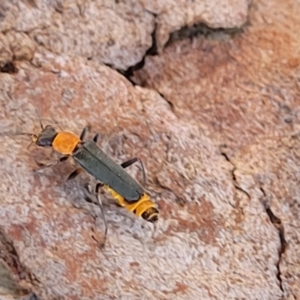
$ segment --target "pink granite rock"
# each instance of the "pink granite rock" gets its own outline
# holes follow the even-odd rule
[[[0,292],[5,300],[9,295],[29,298],[34,294],[44,299],[299,299],[299,203],[298,199],[299,97],[298,19],[299,3],[274,0],[253,3],[249,17],[249,26],[234,36],[224,31],[203,37],[198,37],[172,42],[161,55],[146,58],[146,65],[130,78],[138,84],[134,86],[123,76],[100,61],[124,70],[139,61],[151,44],[151,35],[156,20],[158,46],[162,48],[172,30],[202,21],[212,27],[220,27],[233,10],[221,5],[218,11],[229,12],[222,15],[213,14],[207,7],[206,22],[194,2],[179,9],[170,2],[143,2],[135,6],[129,2],[46,2],[38,1],[4,2],[0,5],[3,18],[1,24],[1,68],[12,61],[18,72],[0,73],[0,275]],[[69,161],[37,173],[32,172],[36,161],[51,161],[57,156],[48,149],[28,148],[29,137],[9,134],[16,131],[35,132],[40,131],[38,113],[44,123],[79,134],[84,126],[91,124],[93,132],[101,133],[99,146],[119,163],[134,156],[142,157],[147,170],[149,193],[160,209],[159,221],[153,225],[116,206],[110,195],[102,194],[109,232],[106,247],[100,250],[97,243],[103,239],[103,226],[98,207],[83,200],[83,185],[88,182],[94,184],[95,180],[83,172],[72,182],[64,181],[76,166]],[[247,14],[234,15],[227,24],[243,24]],[[132,166],[127,171],[140,181],[141,175],[138,166]],[[111,44],[102,37],[109,32],[117,44]],[[241,11],[248,7],[234,3],[235,11]],[[216,26],[208,22],[214,18]],[[92,27],[94,34],[86,34]],[[99,30],[101,23],[106,30]]]
[[[0,25],[0,32],[6,32],[15,31],[25,33],[39,46],[57,54],[65,54],[79,56],[110,65],[117,69],[125,70],[141,61],[148,50],[152,45],[152,33],[156,32],[155,37],[158,50],[162,50],[170,35],[173,31],[185,26],[191,26],[199,23],[203,23],[214,28],[221,27],[225,28],[240,27],[246,22],[249,0],[221,1],[191,1],[187,5],[186,1],[114,1],[103,0],[99,1],[47,1],[37,0],[17,1],[4,0],[0,5],[0,13],[2,17]]]

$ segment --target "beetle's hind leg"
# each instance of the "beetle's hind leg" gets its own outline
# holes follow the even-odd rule
[[[137,162],[138,160],[139,162],[142,170],[143,178],[143,186],[147,185],[146,184],[146,174],[144,165],[142,161],[139,157],[135,157],[131,159],[122,163],[121,165],[124,169]]]
[[[101,187],[102,189],[103,185],[102,183],[97,183],[95,189],[95,193],[97,197],[98,202],[102,217],[103,220],[105,225],[105,231],[103,245],[104,247],[106,240],[108,228],[107,223],[104,212],[103,207],[103,205],[101,197],[99,193]]]
[[[102,183],[97,183],[94,191],[93,192],[90,185],[86,185],[85,188],[85,196],[86,196],[85,200],[89,202],[91,202],[98,205],[100,209],[103,221],[105,226],[104,239],[100,246],[100,247],[104,247],[105,245],[107,234],[108,230],[107,223],[104,212],[102,200],[99,193],[100,188],[104,187]]]

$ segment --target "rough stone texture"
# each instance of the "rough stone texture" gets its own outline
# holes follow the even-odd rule
[[[144,159],[149,175],[149,187],[157,191],[151,193],[160,207],[160,220],[155,227],[112,205],[107,205],[105,210],[109,224],[109,238],[105,250],[100,251],[92,236],[93,219],[96,209],[81,202],[82,192],[80,188],[88,177],[82,176],[73,183],[64,184],[64,179],[72,170],[71,164],[66,163],[37,174],[30,172],[35,165],[34,158],[40,160],[51,159],[49,153],[39,149],[26,150],[27,138],[3,135],[3,146],[0,151],[3,174],[0,196],[1,202],[0,226],[13,241],[21,260],[45,287],[47,294],[74,299],[102,299],[116,298],[121,299],[148,299],[155,298],[166,299],[219,298],[225,292],[228,298],[245,297],[252,299],[262,298],[267,292],[271,299],[279,298],[281,293],[276,276],[277,251],[273,251],[279,246],[276,235],[259,201],[251,201],[242,193],[237,192],[231,179],[231,165],[220,155],[219,150],[200,130],[198,126],[176,117],[165,100],[154,91],[132,86],[120,75],[106,67],[50,54],[39,58],[40,70],[23,63],[17,75],[2,75],[1,118],[6,121],[1,123],[1,132],[16,131],[32,132],[37,124],[35,107],[39,107],[43,117],[58,120],[61,127],[78,133],[89,121],[95,130],[111,138],[103,140],[101,146],[119,162],[136,155]],[[99,222],[96,232],[100,240],[103,224]],[[185,199],[183,207],[177,203],[177,199]],[[80,210],[72,206],[72,202],[86,209]],[[245,207],[242,215],[236,202]],[[156,181],[167,190],[158,188]],[[56,71],[51,73],[50,66]]]
[[[108,64],[120,69],[126,69],[140,61],[141,61],[147,49],[151,47],[152,41],[151,33],[154,31],[154,16],[143,9],[141,5],[137,3],[133,5],[129,2],[125,3],[106,0],[98,1],[76,1],[72,0],[64,1],[46,1],[40,0],[16,1],[5,0],[0,5],[0,12],[3,17],[0,24],[0,31],[5,32],[10,32],[10,30],[26,33],[35,44],[51,51],[57,54],[65,54],[79,56]]]
[[[184,26],[191,26],[196,23],[202,22],[213,27],[239,27],[245,23],[247,16],[249,0],[241,0],[205,1],[201,0],[188,2],[184,1],[134,1],[130,0],[118,1],[103,0],[99,1],[83,0],[54,1],[38,0],[3,0],[0,4],[0,31],[10,35],[10,31],[29,35],[22,42],[22,49],[26,48],[26,53],[32,55],[27,51],[32,49],[32,43],[36,43],[34,49],[45,48],[53,53],[80,56],[110,65],[117,69],[124,70],[140,62],[152,44],[152,34],[157,23],[156,32],[157,46],[160,51],[168,40],[170,33]],[[0,61],[12,51],[8,45],[0,56]],[[0,46],[3,45],[0,38]],[[29,37],[32,41],[27,41]]]
[[[233,170],[232,175],[235,185],[249,195],[252,204],[258,201],[268,204],[275,215],[281,220],[285,234],[285,239],[288,245],[283,253],[285,242],[281,240],[281,246],[277,245],[273,250],[279,252],[278,265],[278,276],[284,299],[300,299],[299,281],[300,252],[299,239],[300,193],[298,181],[299,175],[299,107],[300,101],[299,78],[300,71],[299,62],[299,37],[300,24],[298,13],[300,5],[297,1],[254,1],[250,16],[250,25],[241,33],[232,38],[226,33],[211,35],[210,40],[202,37],[177,42],[170,46],[162,56],[148,57],[143,69],[135,73],[134,81],[147,88],[157,90],[172,105],[174,113],[179,119],[196,122],[201,129],[204,136],[209,138],[214,145],[219,145],[224,156],[232,165]],[[237,202],[238,206],[243,213],[250,205]],[[266,289],[264,299],[273,299]],[[259,242],[267,237],[261,236]],[[255,217],[262,218],[261,214]]]
[[[203,23],[212,28],[228,28],[241,27],[247,21],[249,0],[223,0],[219,1],[203,0],[190,1],[182,0],[169,0],[165,1],[153,0],[142,0],[144,7],[157,15],[156,21],[157,27],[156,37],[158,50],[162,49],[168,40],[171,33],[185,26],[189,27],[195,24]]]
[[[94,60],[88,61],[79,53],[64,54],[32,44],[30,39],[23,39],[19,47],[10,47],[25,33],[12,30],[11,22],[30,27],[27,37],[44,27],[51,28],[53,15],[61,17],[56,27],[65,29],[61,14],[88,10],[69,2],[49,2],[50,11],[37,1],[19,2],[3,11],[8,12],[1,23],[3,35],[3,63],[9,62],[18,50],[17,73],[0,73],[0,165],[1,169],[0,192],[0,275],[9,270],[16,283],[7,287],[0,276],[0,293],[19,292],[27,298],[34,293],[42,299],[299,299],[299,187],[298,183],[299,143],[299,33],[300,22],[297,14],[300,4],[292,1],[254,1],[250,16],[250,25],[234,38],[224,32],[174,43],[160,56],[147,58],[145,67],[131,78],[142,86],[133,86],[120,74]],[[149,193],[160,208],[160,218],[157,224],[149,224],[116,206],[109,195],[103,194],[109,233],[106,247],[101,251],[96,245],[103,237],[103,221],[94,218],[100,212],[94,205],[84,202],[82,188],[85,182],[95,183],[93,179],[83,173],[72,182],[64,182],[74,167],[72,162],[66,162],[38,173],[32,173],[36,161],[50,161],[56,159],[50,149],[26,148],[30,142],[27,136],[14,136],[12,132],[36,132],[40,131],[37,113],[47,123],[79,134],[83,127],[89,123],[93,131],[101,133],[100,147],[120,163],[133,156],[141,156],[147,168]],[[127,171],[137,178],[141,178],[138,166],[133,166]],[[66,37],[54,47],[70,43]],[[27,15],[35,12],[33,23]],[[19,14],[20,7],[25,14]]]

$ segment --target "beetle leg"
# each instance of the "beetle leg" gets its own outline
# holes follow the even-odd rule
[[[88,185],[85,187],[86,191],[86,197],[89,201],[87,202],[91,202],[98,205],[100,209],[103,221],[104,221],[105,229],[104,236],[104,240],[102,243],[101,247],[103,247],[105,245],[107,233],[108,230],[107,223],[104,212],[102,200],[99,193],[100,188],[104,185],[101,183],[97,183],[97,184],[93,193],[89,185]],[[97,202],[96,200],[97,198]]]
[[[75,170],[68,176],[67,181],[70,180],[71,180],[78,176],[83,170],[82,168],[79,168]]]
[[[104,239],[102,247],[103,246],[104,246],[106,241],[107,233],[108,230],[107,223],[104,212],[103,207],[102,199],[101,198],[99,193],[97,193],[97,198],[99,205],[99,207],[101,212],[102,218],[104,222],[105,228]]]
[[[90,126],[85,126],[87,127],[84,127],[80,135],[80,140],[83,141],[86,135],[87,131],[91,130],[90,129]]]
[[[98,194],[100,189],[101,188],[105,185],[102,183],[97,183],[95,189],[95,193]]]
[[[40,167],[32,171],[37,172],[41,170],[55,165],[68,159],[70,157],[68,156],[62,156],[62,157],[55,161],[48,163],[49,164],[44,164],[37,161],[36,162]]]
[[[93,140],[96,144],[97,143],[99,139],[99,135],[100,136],[98,132],[94,137]]]
[[[98,204],[98,202],[90,185],[88,184],[86,184],[85,187],[85,201],[90,202],[88,203]]]
[[[144,165],[142,161],[139,157],[135,157],[131,159],[127,161],[126,161],[120,165],[124,168],[126,168],[138,161],[139,161],[141,166],[143,177],[143,186],[145,186],[146,182],[146,174]]]

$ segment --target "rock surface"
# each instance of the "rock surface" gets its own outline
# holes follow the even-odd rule
[[[157,26],[156,37],[158,51],[161,50],[167,42],[171,33],[184,27],[190,27],[196,24],[202,23],[212,28],[231,28],[240,27],[246,23],[248,14],[248,7],[251,1],[247,0],[223,0],[219,1],[203,0],[190,1],[182,0],[169,0],[165,1],[153,0],[141,0],[145,8],[156,15],[156,22]]]
[[[188,4],[184,1],[135,1],[129,0],[121,1],[99,0],[101,1],[83,0],[54,1],[36,0],[13,1],[5,0],[0,4],[1,21],[0,26],[0,31],[14,36],[15,32],[29,36],[24,38],[17,37],[23,48],[32,49],[31,45],[25,45],[29,37],[38,46],[57,54],[64,54],[78,56],[107,64],[117,69],[124,70],[140,62],[153,43],[152,38],[153,32],[158,50],[162,50],[172,32],[184,26],[190,26],[202,22],[214,28],[218,27],[229,28],[242,26],[247,21],[248,4],[249,0],[240,0],[206,1],[200,0],[192,1]],[[10,49],[6,47],[0,58],[0,64],[3,55]],[[7,47],[11,47],[9,42]],[[2,43],[0,38],[0,47]]]
[[[208,18],[200,17],[196,8],[199,3],[175,7],[172,1],[161,3],[145,1],[136,6],[129,2],[98,2],[50,1],[47,7],[43,1],[28,1],[21,2],[3,2],[0,6],[3,17],[1,26],[0,85],[0,164],[1,168],[0,199],[0,274],[10,273],[5,284],[0,279],[0,294],[45,299],[299,299],[299,196],[298,172],[299,142],[299,40],[296,34],[300,28],[298,14],[300,4],[290,1],[254,1],[249,14],[250,25],[236,35],[223,31],[173,42],[161,55],[146,58],[145,66],[130,78],[138,84],[133,86],[123,75],[99,62],[107,63],[118,69],[126,69],[139,61],[150,46],[155,21],[158,47],[163,47],[171,31],[202,21],[212,27],[233,26],[242,25],[246,18],[247,2],[231,1],[236,10],[220,5],[225,15],[207,14]],[[36,133],[40,130],[38,114],[44,123],[79,134],[84,126],[90,123],[93,132],[101,132],[100,147],[119,163],[135,156],[141,157],[146,166],[149,192],[161,211],[159,221],[153,225],[116,206],[109,195],[102,194],[109,231],[106,247],[100,250],[97,243],[103,239],[103,223],[97,206],[83,201],[83,185],[94,180],[84,173],[69,183],[64,180],[76,167],[69,161],[33,174],[37,161],[52,161],[56,157],[50,149],[28,148],[30,137],[10,134],[16,132]],[[138,166],[132,166],[127,171],[139,180],[141,176]],[[104,37],[109,31],[115,43],[110,44]],[[107,31],[97,30],[104,23]]]
[[[238,190],[243,192],[252,204],[260,202],[267,208],[266,212],[270,214],[269,208],[280,219],[273,225],[278,232],[277,241],[281,243],[274,246],[273,251],[278,252],[277,275],[284,299],[298,299],[300,295],[299,282],[300,251],[299,240],[300,213],[299,190],[299,134],[300,126],[299,109],[300,101],[299,78],[300,71],[298,30],[300,30],[300,23],[297,12],[300,6],[292,1],[282,2],[274,0],[255,2],[250,12],[250,26],[241,33],[233,37],[225,33],[213,33],[209,38],[197,37],[191,42],[187,40],[179,41],[170,46],[163,55],[147,58],[143,69],[135,73],[134,81],[144,87],[158,91],[172,105],[174,113],[179,119],[196,122],[205,136],[210,138],[212,144],[220,146],[220,152],[232,166],[232,179]],[[244,214],[249,208],[249,204],[236,202],[237,208]],[[266,291],[264,299],[276,299]],[[263,213],[256,214],[256,218],[261,218]],[[281,219],[281,227],[276,225]],[[261,236],[260,241],[265,237]]]

